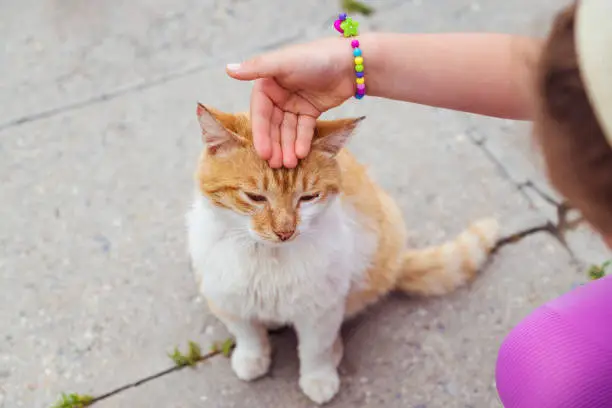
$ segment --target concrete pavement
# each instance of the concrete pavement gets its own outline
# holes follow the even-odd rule
[[[191,339],[205,346],[228,336],[223,327],[209,315],[196,294],[186,252],[183,216],[191,197],[193,167],[201,145],[193,110],[196,99],[227,110],[246,110],[251,85],[228,80],[222,66],[277,45],[333,34],[328,25],[338,11],[336,1],[283,2],[164,0],[129,2],[0,1],[0,35],[5,43],[0,58],[0,322],[0,407],[48,408],[63,391],[98,396],[164,370],[172,365],[165,353]],[[527,125],[369,98],[350,102],[329,116],[366,114],[367,119],[350,147],[401,204],[415,246],[439,242],[459,232],[470,220],[494,214],[501,220],[506,236],[518,233],[524,238],[503,246],[473,285],[441,300],[412,300],[395,295],[346,327],[347,349],[342,368],[342,391],[331,407],[497,407],[493,373],[496,350],[505,333],[533,308],[586,280],[586,264],[607,258],[603,245],[585,227],[565,234],[567,247],[552,233],[560,200],[542,178]],[[290,331],[275,335],[276,357],[271,376],[250,385],[239,382],[232,374],[227,360],[218,356],[196,368],[171,373],[98,402],[99,407],[312,407],[298,391],[295,340]],[[469,30],[540,34],[558,5],[554,0],[530,1],[400,1],[369,1],[379,11],[369,19],[360,18],[363,29],[414,32]]]

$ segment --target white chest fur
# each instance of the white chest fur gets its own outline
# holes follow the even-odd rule
[[[187,216],[189,249],[200,291],[218,307],[225,312],[238,316],[279,323],[292,323],[304,315],[311,316],[323,313],[330,308],[343,304],[350,287],[361,283],[377,244],[372,234],[368,233],[347,204],[337,200],[329,205],[325,212],[293,241],[277,245],[258,242],[247,233],[248,219],[232,212],[212,206],[206,199],[198,195],[191,210]]]

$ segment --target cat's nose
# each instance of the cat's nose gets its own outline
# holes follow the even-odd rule
[[[296,230],[292,229],[290,230],[282,230],[274,231],[277,236],[281,241],[285,241],[291,238]]]

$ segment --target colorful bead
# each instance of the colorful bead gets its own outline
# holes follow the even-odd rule
[[[344,34],[344,30],[343,29],[341,26],[341,22],[340,20],[336,20],[334,23],[334,28],[339,32],[342,34]]]
[[[359,64],[360,65],[355,65],[355,71],[358,72],[363,72],[364,68],[364,66]]]
[[[357,86],[357,90],[361,90],[365,91],[365,84],[358,84]]]
[[[363,65],[363,57],[359,56],[360,57],[355,57],[354,60],[355,64],[358,65]]]
[[[362,72],[356,72],[356,77],[358,78],[362,78],[364,77],[364,73]]]
[[[361,78],[356,78],[356,83],[359,84],[364,84],[365,80],[362,76]]]
[[[357,94],[365,95],[365,88],[361,89],[357,89],[357,93],[356,91]]]
[[[352,48],[358,48],[360,44],[358,40],[354,39],[356,40],[352,40],[351,44]]]
[[[355,96],[356,99],[362,99],[364,96],[364,94],[362,94],[356,93]]]
[[[343,21],[346,20],[347,16],[347,14],[346,13],[343,13],[339,14],[339,20]]]
[[[354,58],[355,57],[359,57],[363,54],[362,53],[361,49],[357,48],[356,47],[353,51]]]

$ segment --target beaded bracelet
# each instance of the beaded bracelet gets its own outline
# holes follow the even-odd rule
[[[351,43],[354,58],[356,79],[356,89],[355,98],[360,99],[364,97],[366,88],[365,87],[364,68],[362,51],[359,47],[359,41],[355,38]],[[341,13],[338,18],[334,23],[334,28],[346,38],[357,36],[359,23],[348,17],[346,13]]]

